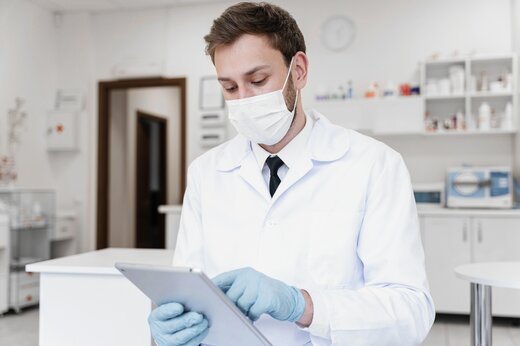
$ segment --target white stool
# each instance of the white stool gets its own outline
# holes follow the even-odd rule
[[[506,288],[520,289],[520,262],[492,262],[490,263],[477,263],[460,266],[455,269],[456,276],[471,283],[471,311],[470,320],[472,345],[477,346],[492,346],[492,313],[491,290],[491,286]]]

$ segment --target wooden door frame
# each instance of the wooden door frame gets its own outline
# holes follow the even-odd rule
[[[167,162],[169,150],[168,149],[169,138],[167,137],[168,131],[168,126],[169,122],[167,118],[159,116],[153,115],[149,112],[138,109],[136,111],[136,140],[135,155],[136,159],[135,172],[136,179],[139,175],[139,121],[142,119],[153,121],[159,123],[163,126],[161,130],[165,129],[161,137],[161,151],[160,160],[164,163],[164,168],[160,173],[161,186],[163,186],[163,191],[161,191],[161,196],[164,197],[164,203],[167,203],[168,197],[168,162]],[[138,221],[138,208],[135,208],[134,229],[135,244],[137,247],[138,231],[139,224]],[[164,215],[162,215],[160,226],[164,232],[164,238],[162,242],[164,245],[166,241],[165,236],[166,229],[165,228]],[[136,204],[140,199],[140,191],[138,187],[138,181],[136,181],[135,192],[135,198]]]
[[[180,90],[180,147],[180,183],[181,191],[185,191],[186,155],[186,78],[160,78],[153,78],[131,79],[111,81],[100,81],[98,84],[98,149],[97,200],[96,249],[102,249],[108,247],[108,238],[109,194],[109,168],[110,118],[110,92],[116,90],[123,90],[135,88],[154,87],[178,87]]]

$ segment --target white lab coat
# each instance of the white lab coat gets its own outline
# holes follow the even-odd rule
[[[311,339],[313,345],[419,345],[426,336],[433,322],[435,312],[427,282],[416,208],[408,172],[400,155],[382,143],[353,131],[332,124],[322,115],[310,110],[314,123],[308,146],[297,165],[290,169],[272,199],[251,149],[250,142],[240,135],[200,156],[190,165],[179,233],[174,258],[174,265],[200,267],[211,277],[225,271],[248,266],[291,285],[308,290],[314,302],[314,319],[309,329],[300,329],[294,324],[276,321],[265,315],[255,324],[276,345],[290,346],[304,344]]]

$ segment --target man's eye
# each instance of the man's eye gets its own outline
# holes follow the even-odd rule
[[[236,90],[236,86],[231,86],[233,87],[226,87],[224,88],[227,93],[232,92]]]

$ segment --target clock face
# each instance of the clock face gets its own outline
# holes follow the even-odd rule
[[[352,20],[346,17],[342,16],[335,16],[337,17],[332,17],[325,21],[322,27],[321,37],[324,45],[327,48],[334,51],[340,51],[346,49],[352,42],[355,36],[355,26]]]

